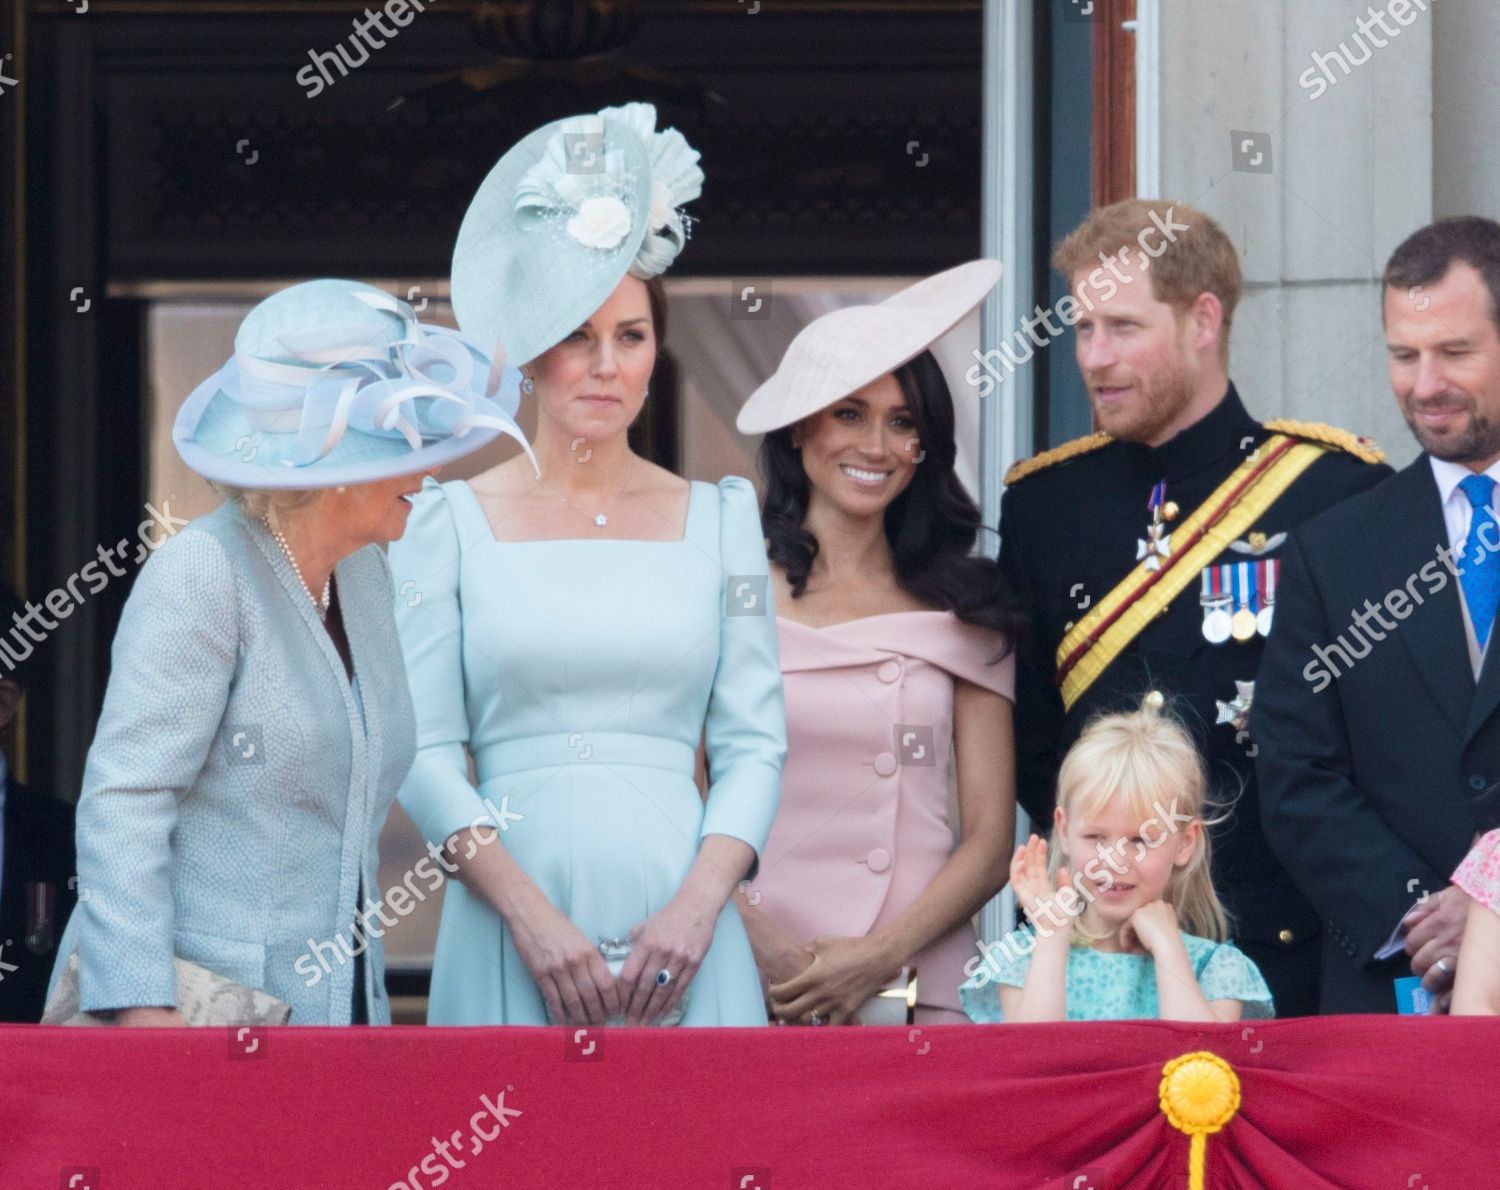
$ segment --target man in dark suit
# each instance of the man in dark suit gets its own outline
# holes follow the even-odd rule
[[[1500,225],[1482,218],[1441,221],[1414,234],[1397,249],[1385,271],[1383,303],[1391,382],[1400,408],[1425,453],[1404,471],[1300,528],[1287,545],[1276,626],[1260,668],[1252,720],[1266,836],[1325,923],[1322,1008],[1328,1012],[1391,1012],[1399,1009],[1394,980],[1416,973],[1441,1003],[1450,990],[1469,899],[1448,880],[1478,832],[1500,825],[1500,660],[1486,657],[1500,595],[1500,527],[1495,518],[1495,480],[1500,477]]]
[[[1213,881],[1233,920],[1233,939],[1263,971],[1280,1016],[1314,1013],[1318,1002],[1320,923],[1262,837],[1246,712],[1254,697],[1253,678],[1277,599],[1274,587],[1283,543],[1297,524],[1390,475],[1372,444],[1331,427],[1295,422],[1260,423],[1246,409],[1228,377],[1229,331],[1243,283],[1234,244],[1210,217],[1183,204],[1131,200],[1098,210],[1058,247],[1053,264],[1070,281],[1072,306],[1056,311],[1065,322],[1076,315],[1076,351],[1100,432],[1012,467],[1001,506],[1001,567],[1032,618],[1034,631],[1017,652],[1017,742],[1018,797],[1040,831],[1051,827],[1058,763],[1092,716],[1137,708],[1153,689],[1183,718],[1206,756],[1217,800],[1234,806],[1212,833]]]
[[[29,789],[9,772],[5,756],[0,751],[0,787],[4,812],[0,812],[0,1022],[35,1022],[40,1019],[57,945],[76,900],[73,806]],[[24,692],[25,664],[35,645],[17,624],[25,609],[12,591],[0,585],[0,727],[2,732],[14,718]]]

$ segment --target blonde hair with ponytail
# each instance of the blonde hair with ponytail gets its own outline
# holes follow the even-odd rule
[[[1059,770],[1057,804],[1068,818],[1091,817],[1119,798],[1143,820],[1162,817],[1168,807],[1199,821],[1198,841],[1187,863],[1173,869],[1162,899],[1172,906],[1184,931],[1216,942],[1228,940],[1229,919],[1211,881],[1209,828],[1224,820],[1209,818],[1207,769],[1190,734],[1179,721],[1149,699],[1136,711],[1103,715],[1090,722],[1068,752]],[[1064,854],[1062,832],[1055,832],[1048,872],[1055,882],[1056,871],[1065,864],[1073,868],[1072,858]],[[1092,945],[1100,940],[1082,928],[1083,917],[1081,913],[1073,920],[1073,945]],[[1187,826],[1169,818],[1163,825],[1175,834]],[[1096,857],[1083,857],[1080,868]]]

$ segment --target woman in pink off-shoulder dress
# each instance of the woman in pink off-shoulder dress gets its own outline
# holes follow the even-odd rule
[[[762,520],[767,533],[787,716],[788,746],[779,810],[755,877],[736,894],[774,1018],[787,1023],[965,1023],[957,992],[977,951],[972,916],[1004,884],[1014,831],[1011,632],[1016,624],[994,562],[973,555],[981,514],[955,475],[954,410],[950,390],[929,346],[979,304],[1000,274],[996,262],[976,261],[918,283],[878,305],[840,310],[814,321],[795,339],[778,371],[747,403],[737,424],[746,433],[765,432],[760,459],[766,483]],[[950,775],[956,776],[956,825],[950,814]]]
[[[1480,839],[1453,874],[1453,883],[1464,890],[1472,899],[1456,964],[1454,990],[1450,1010],[1453,1015],[1500,1015],[1500,829],[1489,831]]]

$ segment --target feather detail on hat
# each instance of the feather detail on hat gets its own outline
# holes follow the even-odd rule
[[[691,223],[680,209],[682,205],[701,196],[704,174],[699,165],[700,155],[677,129],[669,128],[656,132],[656,109],[647,103],[633,103],[602,110],[600,116],[612,116],[627,124],[640,138],[650,153],[653,172],[649,230],[629,272],[643,280],[661,274],[670,266],[685,245]]]

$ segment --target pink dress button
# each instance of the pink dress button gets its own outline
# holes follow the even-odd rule
[[[881,663],[876,672],[880,681],[889,684],[897,682],[900,678],[902,673],[902,667],[899,661],[890,659]]]
[[[875,757],[873,765],[875,771],[879,776],[888,777],[895,773],[898,767],[896,757],[888,752],[883,752]]]
[[[889,852],[882,848],[875,848],[870,851],[867,857],[868,866],[873,872],[880,873],[885,871],[891,866],[891,857]]]

